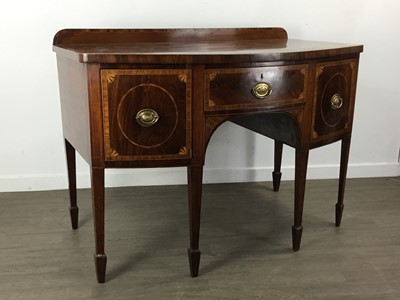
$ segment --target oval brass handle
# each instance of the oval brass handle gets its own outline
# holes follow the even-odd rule
[[[255,85],[252,90],[252,94],[257,98],[259,99],[263,99],[270,95],[272,93],[272,89],[269,84],[264,82],[260,82]]]
[[[143,127],[149,127],[154,125],[159,120],[159,116],[157,112],[151,109],[143,109],[139,111],[136,116],[136,120],[139,125]]]
[[[343,103],[343,98],[338,94],[334,94],[331,99],[331,108],[334,109],[338,109],[342,107]]]

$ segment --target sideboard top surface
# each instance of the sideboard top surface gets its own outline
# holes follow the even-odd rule
[[[202,63],[212,64],[217,63],[266,62],[271,61],[313,59],[336,56],[357,55],[363,51],[363,46],[348,44],[288,39],[286,31],[282,28],[227,28],[223,29],[63,29],[54,36],[53,49],[58,55],[65,56],[83,63]]]

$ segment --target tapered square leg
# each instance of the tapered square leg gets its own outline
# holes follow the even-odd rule
[[[300,248],[302,233],[303,229],[302,224],[302,218],[304,201],[305,189],[308,158],[309,150],[296,149],[295,168],[295,184],[294,207],[294,224],[292,227],[292,246],[294,251],[298,251]]]
[[[346,180],[347,171],[349,155],[351,137],[350,135],[342,139],[341,149],[340,172],[339,177],[339,181],[338,200],[335,206],[335,224],[338,228],[340,226],[342,218],[344,206],[344,196]]]
[[[197,277],[198,275],[201,252],[199,249],[200,218],[201,214],[202,181],[203,171],[203,166],[188,166],[188,192],[189,220],[190,246],[188,250],[189,265],[190,269],[190,273],[192,277]]]
[[[94,254],[94,258],[96,274],[97,279],[98,283],[105,283],[106,266],[107,260],[107,256],[104,254]]]
[[[69,195],[70,201],[70,205],[69,209],[72,229],[78,229],[78,221],[79,209],[77,205],[77,199],[76,176],[76,156],[74,147],[65,139],[65,145],[67,164]]]
[[[197,249],[198,250],[194,250],[189,248],[188,251],[189,264],[190,272],[191,277],[198,277],[199,266],[200,262],[201,251]]]
[[[272,172],[273,184],[273,190],[275,191],[279,191],[282,173],[281,172],[282,150],[283,152],[283,143],[275,139],[274,144],[274,171]]]
[[[76,205],[75,207],[71,206],[69,208],[71,224],[73,230],[74,228],[74,230],[78,229],[79,210],[79,209]]]
[[[294,251],[298,251],[300,248],[301,241],[303,228],[302,226],[298,227],[297,227],[293,225],[292,228],[292,247]]]
[[[105,239],[104,232],[105,228],[104,221],[105,214],[104,193],[104,168],[97,168],[91,167],[92,191],[92,198],[93,216],[94,226],[95,248],[95,252],[94,254],[97,279],[99,283],[104,283],[105,281],[106,266],[107,258],[105,254]]]

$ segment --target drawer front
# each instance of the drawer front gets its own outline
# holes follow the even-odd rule
[[[102,69],[101,72],[104,136],[105,152],[106,160],[124,160],[169,159],[190,158],[191,152],[191,70],[166,69],[154,70]]]
[[[272,108],[294,104],[303,103],[305,100],[308,72],[308,65],[296,65],[294,66],[260,67],[248,68],[222,69],[210,69],[206,70],[205,80],[206,86],[204,107],[206,111],[213,111],[233,109],[247,109],[262,107],[268,107]]]
[[[315,82],[316,90],[314,95],[313,114],[314,118],[312,126],[313,130],[312,135],[312,139],[320,139],[342,133],[347,130],[351,129],[354,107],[357,67],[357,60],[346,60],[344,61],[323,63],[317,64]]]

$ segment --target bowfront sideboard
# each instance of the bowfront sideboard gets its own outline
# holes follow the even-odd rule
[[[281,176],[281,160],[283,143],[295,148],[294,222],[292,228],[292,248],[299,251],[302,232],[302,217],[308,157],[310,149],[341,141],[341,151],[338,198],[336,205],[336,226],[340,226],[354,110],[359,56],[363,49],[361,45],[319,42],[288,39],[286,31],[281,28],[226,28],[222,29],[63,29],[55,35],[53,45],[57,58],[62,116],[68,171],[71,221],[73,229],[78,228],[78,210],[76,194],[75,150],[90,164],[91,173],[95,247],[95,265],[98,282],[105,282],[106,264],[107,259],[104,245],[105,235],[104,177],[106,168],[135,168],[187,166],[190,244],[188,252],[191,277],[198,276],[200,258],[199,241],[203,167],[207,145],[213,133],[223,122],[230,121],[273,139],[275,143],[273,181],[273,189],[278,192]]]

